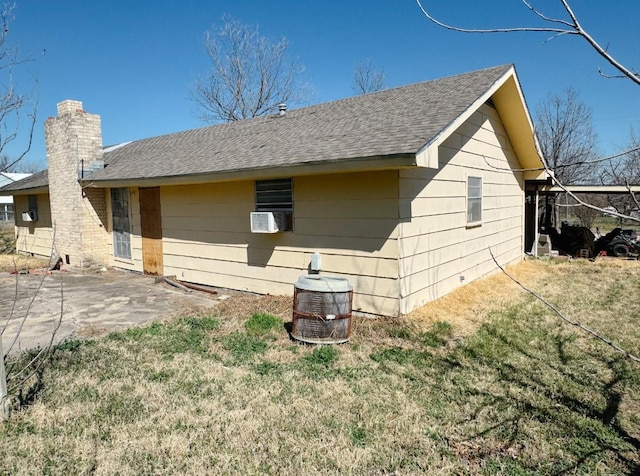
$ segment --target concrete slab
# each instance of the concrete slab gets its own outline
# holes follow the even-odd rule
[[[12,275],[0,272],[0,327],[5,354],[16,338],[11,354],[35,347],[47,345],[61,315],[62,319],[55,337],[55,343],[72,336],[88,337],[168,318],[189,307],[214,307],[223,295],[211,295],[195,291],[187,293],[162,282],[157,284],[154,277],[113,270],[79,273],[70,269],[48,274],[30,274]]]

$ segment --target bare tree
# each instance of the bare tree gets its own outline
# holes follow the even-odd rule
[[[578,95],[575,90],[568,88],[562,96],[554,94],[550,95],[537,106],[535,117],[536,134],[539,140],[541,151],[546,159],[548,167],[552,170],[558,180],[567,185],[589,182],[594,179],[594,166],[589,162],[597,158],[597,137],[593,129],[591,113],[588,107],[580,101]]]
[[[196,82],[192,95],[197,107],[196,115],[205,122],[234,121],[277,112],[279,103],[296,104],[304,100],[304,86],[299,85],[299,78],[304,69],[298,62],[287,57],[288,41],[284,38],[274,42],[260,35],[257,26],[246,25],[228,17],[223,17],[223,24],[219,27],[214,27],[205,35],[205,47],[211,63],[211,70]]]
[[[626,149],[626,152],[615,158],[615,160],[609,161],[602,170],[601,179],[603,184],[612,185],[623,185],[629,187],[633,185],[640,185],[640,139],[632,129],[629,144]],[[637,212],[640,208],[639,197],[631,191],[630,187],[628,195],[608,195],[607,200],[609,205],[614,207],[616,211],[623,215],[633,215],[637,218]],[[625,220],[620,216],[620,224]]]
[[[18,160],[7,155],[0,155],[0,172],[32,173],[31,174],[38,172],[42,170],[42,166],[36,163],[29,161],[25,161],[21,153],[22,157]]]
[[[377,69],[373,67],[372,60],[368,59],[369,60],[358,63],[354,70],[353,83],[353,88],[357,94],[367,94],[367,93],[379,91],[385,88],[384,79],[385,81],[384,69]]]
[[[415,0],[424,15],[432,22],[439,26],[450,30],[468,33],[501,33],[524,32],[540,32],[553,34],[547,41],[549,41],[563,35],[578,36],[584,40],[602,57],[622,75],[615,76],[606,75],[599,70],[600,74],[607,77],[626,77],[640,86],[640,74],[636,68],[627,67],[608,52],[608,47],[603,47],[582,26],[567,0],[559,0],[567,15],[565,19],[549,17],[536,8],[527,0],[521,0],[524,6],[530,10],[538,19],[543,21],[543,26],[479,29],[461,28],[444,23],[429,14],[422,4],[422,0]]]
[[[640,139],[633,129],[630,134],[630,141],[626,153],[609,162],[603,171],[602,176],[603,183],[614,185],[640,185]]]
[[[17,66],[28,62],[31,58],[20,57],[18,46],[10,44],[8,36],[10,25],[14,19],[13,11],[16,7],[15,3],[2,5],[0,16],[0,156],[5,159],[0,164],[0,172],[9,171],[24,158],[31,148],[34,128],[36,123],[37,101],[37,94],[21,92],[16,89],[13,79],[13,69]],[[16,156],[9,159],[5,153],[7,146],[19,138],[25,142],[21,152]],[[34,82],[37,90],[37,81]]]
[[[580,206],[578,206],[574,211],[575,216],[580,220],[580,224],[584,227],[591,229],[594,225],[597,218],[603,215],[603,213],[596,209]],[[603,195],[586,195],[582,194],[577,196],[581,199],[597,207],[603,208],[608,205]]]

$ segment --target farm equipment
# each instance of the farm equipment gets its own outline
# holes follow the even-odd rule
[[[637,234],[634,230],[624,230],[618,227],[597,239],[594,244],[596,256],[603,255],[619,257],[640,256],[640,243]]]

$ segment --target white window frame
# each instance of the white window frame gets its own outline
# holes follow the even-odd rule
[[[483,180],[482,176],[469,174],[466,179],[466,220],[467,226],[477,226],[482,224],[483,204]]]

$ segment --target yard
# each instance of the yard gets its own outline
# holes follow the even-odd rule
[[[10,420],[0,426],[0,473],[5,474],[398,474],[638,474],[640,470],[640,365],[566,324],[501,274],[469,285],[403,319],[354,319],[353,337],[347,345],[317,347],[298,344],[288,337],[291,298],[238,296],[221,303],[214,315],[194,308],[173,319],[90,340],[70,341],[59,345],[41,377],[31,379],[17,400]],[[640,262],[600,258],[596,261],[527,261],[508,270],[574,319],[593,327],[636,355],[640,355]]]
[[[15,231],[13,226],[0,226],[0,272],[10,272],[15,270],[41,268],[49,265],[49,260],[23,255],[15,254],[16,245],[15,241]]]

